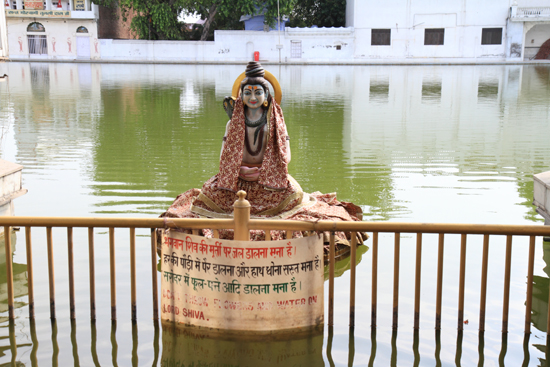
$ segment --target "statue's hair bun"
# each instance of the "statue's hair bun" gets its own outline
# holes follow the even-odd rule
[[[259,77],[263,78],[265,74],[264,68],[263,68],[259,62],[252,61],[250,62],[249,62],[246,68],[245,74],[247,78]]]

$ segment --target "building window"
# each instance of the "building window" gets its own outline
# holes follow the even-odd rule
[[[482,31],[481,45],[490,45],[492,44],[497,45],[502,44],[502,28],[483,28]]]
[[[391,43],[391,29],[372,29],[371,32],[371,45],[390,45]]]
[[[47,39],[46,35],[40,35],[31,34],[27,35],[29,51],[29,54],[43,55],[47,55]],[[37,22],[34,22],[29,24],[27,28],[27,32],[45,32],[45,28],[42,24]]]
[[[46,36],[44,35],[27,35],[28,40],[29,54],[43,55],[47,55],[47,43]]]
[[[88,31],[86,27],[82,26],[81,26],[77,28],[76,33],[88,33]]]
[[[443,28],[434,28],[432,29],[425,29],[425,36],[424,45],[443,45],[444,43],[444,33],[445,29]]]
[[[291,58],[301,58],[302,56],[302,42],[300,41],[291,41]]]

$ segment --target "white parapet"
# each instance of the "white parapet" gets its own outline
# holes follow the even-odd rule
[[[534,175],[534,199],[533,203],[536,207],[537,212],[545,218],[545,224],[550,225],[550,171],[545,172]]]
[[[14,214],[13,200],[16,198],[25,194],[28,190],[22,188],[22,172],[23,166],[7,161],[0,159],[0,216],[10,216]],[[3,227],[0,227],[0,233],[3,234]]]
[[[536,21],[550,21],[550,7],[520,7],[512,6],[510,10],[510,20],[513,21],[529,22]]]

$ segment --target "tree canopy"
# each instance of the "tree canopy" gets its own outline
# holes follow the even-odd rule
[[[345,26],[346,16],[346,0],[300,0],[293,9],[288,26],[293,27],[309,27],[313,26],[322,27],[341,27]]]
[[[119,7],[124,21],[131,17],[131,29],[137,34],[140,39],[168,40],[196,39],[200,32],[200,40],[213,39],[213,29],[243,29],[243,25],[239,18],[243,15],[254,15],[264,13],[267,25],[273,26],[276,22],[278,2],[280,15],[290,15],[298,0],[152,0],[92,0],[94,3],[112,8]],[[188,29],[180,18],[180,14],[196,14],[205,21],[202,27],[195,25],[193,29]]]

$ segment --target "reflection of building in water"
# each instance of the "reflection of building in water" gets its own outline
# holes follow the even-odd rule
[[[0,312],[4,313],[8,311],[7,280],[6,269],[5,246],[4,248],[5,242],[3,234],[0,238]],[[27,280],[27,266],[24,264],[12,263],[13,272],[14,298],[15,299],[28,295]],[[11,238],[12,256],[15,251],[17,236],[15,232],[10,233]],[[23,307],[27,304],[21,301],[17,301],[13,304],[15,308]],[[5,322],[9,318],[5,317],[1,317],[0,322]]]
[[[161,366],[168,366],[243,366],[271,366],[271,365],[312,367],[323,366],[323,332],[322,328],[307,334],[297,332],[293,333],[263,335],[243,332],[236,336],[231,337],[224,333],[211,331],[207,329],[173,324],[168,322],[162,322],[162,349]]]
[[[89,144],[97,116],[101,113],[100,102],[100,80],[101,66],[92,64],[10,63],[6,65],[10,86],[10,100],[13,107],[11,112],[17,119],[17,128],[13,130],[18,149],[17,154],[18,162],[22,164],[29,169],[40,168],[40,164],[50,162],[52,157],[71,155],[80,146]],[[37,157],[42,162],[36,162]]]
[[[550,164],[549,157],[536,149],[547,146],[546,140],[550,133],[550,126],[540,121],[547,121],[550,109],[546,102],[550,97],[550,82],[544,72],[549,72],[547,67],[515,66],[420,66],[398,67],[356,67],[350,83],[351,104],[349,114],[345,116],[344,148],[349,157],[351,170],[358,178],[369,164],[378,164],[380,170],[394,168],[388,174],[390,187],[398,181],[392,178],[409,180],[401,182],[410,188],[425,184],[421,177],[440,177],[429,183],[443,188],[454,184],[458,190],[467,189],[468,181],[475,187],[475,171],[495,175],[495,181],[508,180],[505,167],[524,174],[526,180],[520,179],[517,183],[519,194],[531,209],[532,185],[531,174]],[[516,142],[519,136],[531,140],[530,146],[520,148]],[[463,176],[459,183],[452,183],[443,176]],[[530,210],[529,218],[535,219],[534,210]],[[389,200],[390,205],[400,205]],[[413,176],[418,177],[416,181],[409,178]]]
[[[52,59],[58,60],[93,59],[99,58],[99,45],[97,31],[98,7],[89,0],[5,0],[9,6],[5,10],[10,58],[15,60]]]
[[[542,332],[546,333],[547,329],[548,308],[550,278],[550,247],[547,242],[543,246],[543,259],[546,266],[545,266],[543,270],[546,276],[541,276],[533,275],[533,292],[532,303],[531,322],[534,327]],[[544,354],[546,351],[546,344],[532,344]],[[546,366],[546,359],[540,359],[541,363],[541,366]]]

